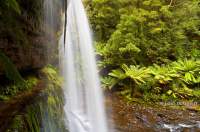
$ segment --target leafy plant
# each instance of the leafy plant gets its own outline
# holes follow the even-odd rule
[[[17,1],[15,0],[2,0],[4,1],[0,1],[0,12],[1,14],[1,10],[6,9],[9,11],[10,11],[10,10],[15,12],[19,14],[21,14],[20,6],[19,5]]]
[[[0,61],[2,64],[2,66],[5,72],[7,78],[15,82],[15,83],[19,83],[24,82],[23,78],[21,76],[15,66],[11,61],[4,53],[0,51]]]
[[[137,66],[131,65],[129,68],[126,64],[122,65],[122,71],[121,69],[113,70],[110,74],[109,72],[109,76],[113,77],[114,78],[115,78],[114,84],[116,84],[123,80],[128,79],[131,81],[127,82],[129,84],[132,91],[131,90],[131,94],[135,94],[133,93],[137,91],[134,91],[138,85],[140,85],[144,83],[145,83],[145,78],[146,80],[149,76],[149,71],[148,69],[144,67]]]
[[[38,82],[38,79],[34,77],[28,77],[23,83],[11,84],[3,87],[3,89],[1,86],[0,91],[1,95],[4,96],[10,97],[14,96],[20,92],[27,90],[29,90],[33,88]]]
[[[51,81],[53,81],[51,82],[57,86],[61,86],[62,82],[62,78],[58,75],[58,72],[56,68],[51,65],[49,65],[47,66],[42,69],[42,73],[44,73],[48,80]]]
[[[129,68],[128,66],[124,64],[123,66],[122,64],[122,68],[125,72],[125,75],[130,78],[131,78],[134,83],[138,85],[141,85],[139,84],[145,83],[145,78],[146,80],[149,76],[149,69],[148,69],[145,67],[141,67],[137,65],[138,66],[131,65]]]
[[[87,0],[86,5],[90,21],[95,34],[94,34],[96,42],[96,51],[100,59],[98,64],[104,69],[109,69],[110,73],[102,78],[103,85],[110,89],[115,86],[123,87],[122,94],[128,98],[132,98],[129,93],[133,94],[135,89],[139,89],[145,94],[150,93],[145,97],[150,97],[157,94],[156,99],[190,99],[197,96],[193,96],[196,90],[200,88],[200,74],[199,51],[200,47],[199,43],[200,9],[198,0],[189,1],[187,0],[178,0],[175,2],[170,3],[169,1],[159,0],[145,0],[141,1],[137,0],[95,0],[93,1]]]
[[[153,77],[155,80],[157,82],[161,84],[167,85],[165,84],[167,84],[175,78],[179,77],[179,76],[176,72],[175,70],[171,70],[170,67],[166,66],[159,66],[155,64],[151,67],[150,68],[150,72]]]
[[[190,84],[195,83],[199,83],[200,70],[200,66],[198,61],[188,60],[180,60],[178,61],[173,63],[172,66],[181,76],[181,79],[186,83]]]
[[[125,65],[125,64],[121,66],[121,69],[116,69],[109,73],[109,76],[102,79],[102,84],[103,82],[104,86],[110,89],[114,87],[115,86],[124,88],[121,92],[121,93],[126,99],[130,100],[133,96],[133,95],[138,93],[138,90],[144,94],[145,96],[144,95],[145,100],[148,100],[147,97],[152,98],[150,95],[155,94],[157,94],[157,99],[185,99],[198,98],[198,93],[195,88],[199,89],[199,84],[197,80],[199,79],[199,61],[190,60],[186,61],[182,61],[174,62],[172,64],[160,66],[155,64],[154,65],[147,68],[133,65],[129,66]],[[195,81],[190,80],[190,84],[186,80],[186,76],[189,71],[191,75],[195,77]],[[148,93],[153,93],[151,94]]]
[[[188,1],[180,2],[177,7],[175,2],[172,6],[169,6],[169,2],[161,0],[145,0],[141,1],[135,0],[95,0],[93,1],[87,0],[86,5],[93,30],[95,31],[95,35],[97,42],[97,50],[101,57],[101,64],[105,67],[119,67],[123,64],[132,65],[141,65],[148,66],[154,63],[159,64],[157,65],[172,63],[170,62],[175,61],[179,58],[187,58],[198,57],[199,52],[199,25],[200,21],[199,16],[199,5],[197,1]]]
[[[7,7],[12,9],[18,13],[20,14],[21,12],[20,7],[17,1],[15,0],[5,0],[5,4],[6,2]]]
[[[118,84],[119,84],[120,80],[116,78],[114,78],[110,76],[106,77],[102,77],[101,80],[101,81],[103,85],[102,84],[103,88],[105,88],[111,90],[112,88]]]

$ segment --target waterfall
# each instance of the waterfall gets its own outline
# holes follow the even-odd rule
[[[71,0],[68,2],[67,17],[67,21],[66,46],[64,46],[63,41],[64,36],[62,36],[62,42],[60,48],[61,54],[62,74],[64,78],[64,85],[63,85],[65,97],[66,102],[64,108],[66,116],[65,122],[70,132],[107,132],[107,123],[104,105],[103,93],[101,89],[95,60],[95,56],[93,48],[93,42],[85,10],[81,0]]]

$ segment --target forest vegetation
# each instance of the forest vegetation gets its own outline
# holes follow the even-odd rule
[[[145,1],[135,0],[86,0],[85,3],[93,32],[94,30],[95,45],[98,61],[98,65],[100,69],[102,86],[106,89],[120,91],[124,97],[131,101],[135,97],[139,97],[145,100],[158,100],[179,99],[198,100],[200,97],[200,15],[200,4],[198,0],[143,0]],[[0,18],[5,18],[0,21],[1,30],[0,32],[2,40],[7,39],[13,41],[17,44],[22,46],[30,44],[27,36],[31,34],[41,32],[36,30],[42,30],[36,25],[41,25],[41,10],[39,10],[41,3],[37,2],[29,3],[24,1],[10,0],[0,1]],[[7,78],[15,83],[24,81],[14,65],[4,53],[0,50],[0,60],[6,74]],[[22,24],[21,20],[26,20]],[[25,27],[29,27],[28,29],[24,30]]]
[[[84,4],[88,16],[94,42],[95,53],[100,76],[101,86],[105,93],[105,101],[109,110],[112,106],[113,113],[108,118],[108,122],[113,119],[115,124],[111,124],[120,131],[140,131],[144,128],[155,130],[155,127],[163,127],[167,124],[172,123],[174,128],[182,127],[188,129],[190,126],[199,128],[200,94],[200,0],[83,0]],[[62,23],[62,16],[67,15],[65,11],[64,0],[0,0],[0,111],[0,131],[12,131],[35,132],[46,131],[44,132],[68,131],[66,113],[74,114],[76,117],[76,111],[66,109],[70,105],[82,105],[78,109],[78,118],[80,108],[85,107],[86,102],[80,103],[82,98],[77,97],[74,101],[70,96],[89,95],[97,95],[96,93],[86,94],[85,86],[89,86],[86,81],[91,81],[90,74],[86,74],[87,79],[84,78],[84,63],[79,53],[75,53],[76,57],[72,56],[72,66],[76,65],[74,72],[76,76],[63,70],[71,71],[64,64],[59,72],[58,65],[65,59],[66,51],[64,42],[63,45],[64,56],[59,56],[61,51],[58,40],[62,40],[61,33],[66,31],[67,27],[62,27],[62,24],[71,20],[69,19]],[[74,91],[79,94],[66,94],[66,89],[68,88],[67,81],[70,76],[76,85],[83,89]],[[175,101],[172,107],[166,107],[157,103]],[[177,105],[177,102],[195,103],[194,107],[183,105]],[[78,36],[78,30],[72,38],[85,37],[82,34]],[[66,104],[68,95],[73,104]],[[88,88],[88,90],[94,91],[101,95],[101,91]],[[96,100],[95,96],[88,96],[88,100],[92,99]],[[93,110],[99,114],[100,108],[96,108]],[[79,22],[73,28],[81,27]],[[190,122],[196,125],[184,125]],[[194,119],[188,120],[192,114]],[[84,123],[90,125],[86,119]],[[90,105],[97,106],[89,101]],[[63,59],[60,63],[58,59]],[[75,120],[75,116],[70,117]],[[177,117],[176,123],[182,124],[174,124]]]
[[[37,62],[35,67],[29,63],[38,59],[32,60],[36,56],[36,51],[38,52],[36,48],[41,48],[42,54],[46,54],[46,48],[43,43],[50,43],[45,40],[44,29],[43,7],[42,0],[35,1],[19,0],[1,0],[0,3],[0,63],[0,77],[1,81],[0,86],[0,100],[8,100],[9,98],[17,95],[24,91],[31,90],[39,81],[41,79],[38,74],[42,74],[46,76],[48,75],[41,70],[48,67],[49,70],[54,70],[47,65],[49,64],[41,64],[44,62]],[[23,51],[25,50],[29,52],[34,49],[34,51],[28,55],[31,55],[26,58],[27,53]],[[23,64],[23,61],[31,61],[26,64]],[[38,39],[36,45],[34,39]],[[19,69],[16,64],[23,68]],[[23,69],[27,64],[30,65]],[[40,38],[44,39],[40,42]],[[45,58],[41,57],[41,60]],[[45,44],[50,46],[50,44]],[[61,13],[57,12],[55,13]]]
[[[168,99],[176,100],[180,99],[199,100],[200,96],[200,15],[200,4],[198,0],[114,0],[92,0],[94,1],[87,0],[85,3],[87,8],[88,14],[91,24],[91,26],[94,31],[94,36],[96,41],[95,45],[97,54],[99,59],[98,64],[101,70],[103,87],[109,89],[119,90],[124,97],[131,101],[135,97],[140,97],[147,101],[170,100]]]

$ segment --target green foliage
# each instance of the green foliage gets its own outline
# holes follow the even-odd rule
[[[119,84],[120,80],[109,76],[110,77],[103,77],[101,78],[102,86],[103,88],[111,90],[114,86]]]
[[[170,2],[165,1],[161,0],[147,0],[143,1],[133,0],[117,0],[113,2],[112,0],[96,0],[87,2],[87,8],[92,27],[94,29],[97,42],[97,51],[102,57],[101,66],[106,67],[113,67],[117,66],[119,67],[123,64],[132,65],[130,64],[139,65],[150,65],[154,63],[159,64],[165,64],[176,60],[179,58],[187,58],[198,57],[200,52],[198,51],[199,47],[199,26],[200,21],[199,16],[200,10],[199,6],[198,1],[178,1],[170,5]]]
[[[61,87],[62,82],[62,78],[58,75],[58,70],[54,67],[51,65],[49,65],[47,66],[42,69],[42,73],[44,73],[47,78],[47,80],[52,82],[52,83],[58,87]]]
[[[19,115],[15,117],[10,125],[10,128],[5,132],[10,132],[18,130],[23,130],[22,125],[23,124],[22,119],[23,117]]]
[[[200,87],[199,81],[200,79],[199,67],[200,47],[200,15],[199,0],[194,0],[190,1],[186,0],[177,0],[171,3],[165,0],[114,0],[96,0],[92,1],[88,0],[85,2],[87,9],[89,18],[96,37],[96,52],[100,59],[98,63],[101,70],[105,70],[108,74],[103,76],[102,79],[103,85],[107,88],[119,87],[122,91],[123,95],[127,98],[131,99],[130,93],[139,91],[143,93],[144,98],[152,97],[156,94],[155,99],[178,99],[182,98],[186,99],[199,97],[197,92]],[[134,92],[133,89],[140,89]]]
[[[0,100],[6,100],[10,98],[8,97],[12,97],[16,95],[20,92],[21,92],[25,91],[30,90],[35,86],[37,85],[39,80],[34,76],[28,76],[22,81],[24,82],[16,83],[11,83],[8,85],[4,86],[0,86],[0,91],[1,95],[0,96]],[[57,70],[52,66],[49,65],[42,69],[42,71],[41,71],[44,75],[46,77],[49,88],[47,89],[51,91],[53,89],[58,88],[60,89],[62,83],[62,79],[58,74]]]
[[[128,77],[125,73],[123,73],[125,72],[120,69],[116,69],[118,70],[114,70],[110,73],[109,74],[109,75],[118,79],[122,80]]]
[[[27,111],[27,115],[26,113],[25,117],[26,115],[25,119],[28,125],[27,125],[29,129],[30,132],[40,132],[40,126],[39,121],[37,115],[37,109],[35,109],[31,107],[29,107]]]
[[[157,83],[166,85],[167,84],[171,82],[172,81],[174,80],[172,79],[179,77],[179,75],[175,72],[177,71],[169,69],[172,67],[166,66],[159,66],[155,64],[154,66],[150,67],[151,72],[150,72],[154,79]]]
[[[43,91],[45,95],[47,95],[46,99],[45,97],[45,102],[41,102],[39,105],[43,122],[44,127],[43,130],[45,132],[63,131],[67,131],[64,125],[64,118],[63,120],[64,114],[63,108],[64,104],[64,99],[63,90],[61,86],[62,84],[62,79],[59,75],[58,71],[54,66],[50,65],[49,65],[42,69],[42,73],[44,73],[46,77],[47,81],[47,84],[45,90]]]
[[[23,83],[24,80],[23,79],[19,73],[15,66],[11,61],[4,53],[0,51],[0,61],[5,72],[7,78],[15,82],[16,83]]]
[[[1,18],[0,25],[1,29],[0,30],[0,39],[8,43],[9,44],[15,44],[19,46],[27,46],[33,43],[30,40],[30,36],[37,34],[41,29],[41,23],[43,19],[42,14],[43,8],[42,6],[43,0],[34,1],[32,0],[1,0],[0,3],[0,20]]]
[[[104,80],[102,82],[106,84],[110,89],[114,87],[116,85],[120,85],[124,87],[125,89],[123,93],[126,97],[127,98],[131,98],[136,91],[137,86],[139,86],[147,82],[144,81],[149,77],[149,69],[148,69],[144,67],[137,66],[131,65],[129,68],[127,65],[123,64],[121,68],[121,69],[112,70],[111,74],[110,72],[109,75],[111,77],[104,78]],[[131,88],[131,90],[129,89],[127,89],[127,87]]]
[[[20,14],[21,12],[20,7],[17,1],[15,0],[5,0],[5,2],[8,7],[9,8],[13,9],[15,11]]]
[[[128,66],[124,64],[123,66],[122,64],[122,68],[125,72],[126,77],[127,76],[138,85],[143,84],[141,83],[145,83],[145,78],[146,80],[149,76],[149,69],[148,69],[144,67],[137,66],[131,65],[129,68]]]
[[[145,83],[145,78],[146,80],[149,76],[149,70],[147,68],[143,67],[136,66],[132,65],[129,67],[128,66],[124,64],[123,66],[122,64],[122,70],[120,69],[113,70],[110,74],[109,72],[109,76],[110,76],[118,80],[119,81],[124,80],[128,78],[130,78],[135,84],[140,85],[143,83]]]
[[[200,83],[199,81],[200,73],[200,65],[199,61],[188,60],[184,60],[184,61],[179,60],[178,62],[174,62],[172,65],[175,70],[181,75],[181,77],[185,83],[191,84],[196,83]]]
[[[92,0],[86,0],[85,3],[86,6],[88,11],[88,16],[89,14],[91,24],[94,30],[95,34],[97,40],[102,41],[108,40],[110,36],[113,32],[114,31],[117,24],[120,18],[119,11],[119,0],[112,1],[110,0],[96,0],[90,1]]]
[[[38,79],[35,77],[30,76],[30,78],[29,76],[26,80],[25,79],[23,83],[12,84],[5,86],[1,86],[0,88],[0,92],[2,96],[3,98],[3,96],[7,97],[11,97],[17,95],[18,93],[23,91],[32,89],[38,82]]]
[[[185,61],[180,61],[174,62],[168,65],[163,66],[155,65],[147,67],[149,68],[131,65],[130,67],[124,64],[120,69],[113,70],[110,74],[109,72],[109,77],[104,77],[103,81],[102,82],[106,87],[110,89],[117,85],[118,86],[120,86],[124,88],[121,93],[123,96],[129,100],[131,100],[132,97],[130,95],[138,92],[138,91],[142,93],[143,95],[143,99],[148,100],[148,98],[163,100],[172,99],[192,99],[190,98],[196,99],[200,97],[199,95],[200,83],[198,80],[200,76],[200,68],[199,61],[189,60],[183,60]],[[153,95],[156,95],[156,98],[153,97]]]
[[[44,89],[39,93],[43,95],[34,97],[34,101],[23,110],[23,113],[20,113],[20,115],[15,117],[12,124],[8,130],[8,132],[18,131],[21,132],[42,132],[40,131],[46,132],[50,132],[63,131],[61,132],[67,131],[64,125],[64,121],[63,117],[65,117],[64,114],[63,108],[64,104],[64,100],[62,95],[63,91],[61,87],[61,83],[57,83],[61,81],[57,71],[55,67],[54,67],[50,65],[45,67],[41,70],[41,74],[43,78],[46,83]],[[36,81],[33,77],[30,82],[35,83],[36,83]]]
[[[9,100],[9,97],[5,95],[0,95],[0,101],[5,101]]]
[[[37,114],[38,111],[37,111],[36,107],[30,106],[26,109],[27,113],[15,116],[12,121],[10,126],[9,127],[6,132],[20,131],[20,132],[24,131],[22,132],[40,132],[40,127],[39,120]]]
[[[18,13],[19,15],[21,12],[20,7],[17,1],[15,0],[2,0],[4,1],[0,1],[0,9],[5,8],[9,8],[7,9],[12,10]],[[1,9],[0,12],[1,14]]]
[[[160,66],[155,65],[155,67],[151,67],[150,69],[154,69],[153,72],[151,72],[154,78],[154,85],[152,85],[157,87],[155,88],[159,88],[159,92],[157,92],[166,96],[170,96],[174,98],[190,99],[191,98],[198,98],[200,97],[196,94],[194,94],[200,87],[199,88],[199,83],[196,78],[199,78],[200,74],[199,73],[200,66],[199,65],[199,61],[191,60],[185,60],[183,61],[179,60],[179,61],[171,63],[170,65],[160,67]],[[156,89],[154,88],[153,88],[154,90]]]

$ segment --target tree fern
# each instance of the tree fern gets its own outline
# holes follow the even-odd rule
[[[123,66],[122,64],[122,68],[125,72],[126,76],[130,77],[137,85],[139,85],[143,83],[145,83],[145,78],[146,80],[149,76],[149,69],[148,69],[145,67],[136,66],[132,65],[129,67],[128,66],[124,64]]]
[[[112,72],[108,74],[111,76],[119,79],[122,80],[128,77],[126,75],[121,69],[115,69],[117,70],[112,70]]]
[[[176,78],[180,76],[176,73],[176,71],[174,70],[169,68],[169,66],[160,66],[155,64],[151,67],[150,68],[150,72],[153,77],[155,81],[161,84],[166,84],[173,80],[173,78]]]
[[[190,60],[184,59],[186,60],[180,60],[176,62],[173,63],[172,66],[173,64],[174,69],[182,73],[189,72],[193,72],[200,71],[198,61]]]
[[[110,76],[106,77],[102,77],[101,80],[103,88],[105,88],[111,90],[115,85],[119,83],[120,80],[112,77]]]
[[[172,66],[182,77],[181,78],[183,81],[189,84],[192,83],[198,83],[199,81],[198,79],[200,75],[200,66],[198,61],[190,60],[180,60],[178,61],[173,63]]]

